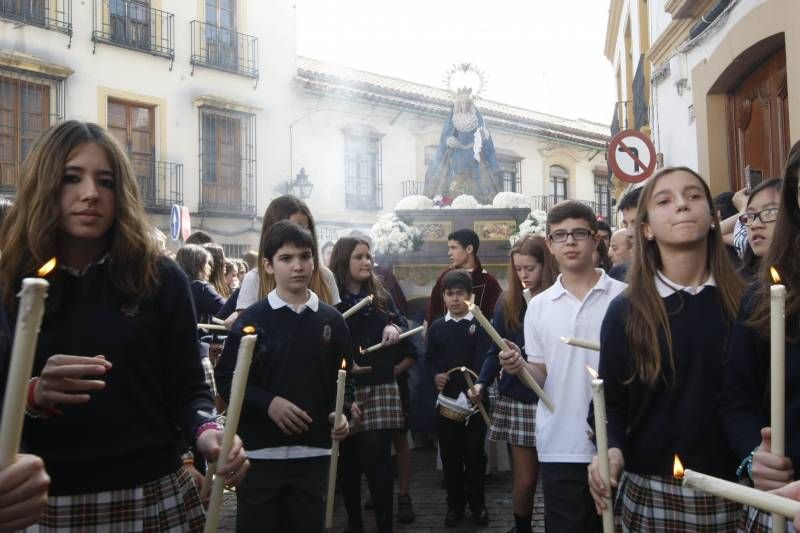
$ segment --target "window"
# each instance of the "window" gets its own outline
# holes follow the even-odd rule
[[[597,215],[602,216],[603,220],[611,224],[611,190],[609,180],[607,176],[599,175],[596,174],[594,178],[595,202]]]
[[[567,186],[569,175],[567,171],[564,167],[556,165],[550,166],[550,189],[554,204],[555,203],[567,199]]]
[[[245,253],[255,248],[249,244],[235,243],[237,244],[229,244],[223,243],[222,245],[225,257],[228,258],[238,259],[243,257]]]
[[[110,0],[110,14],[111,40],[138,48],[146,49],[150,48],[150,17],[149,0]]]
[[[235,112],[209,107],[200,107],[200,168],[201,206],[206,210],[218,210],[251,214],[255,212],[255,180],[256,158],[255,133],[255,115]]]
[[[14,190],[24,160],[30,152],[39,135],[62,117],[64,103],[63,80],[53,80],[38,76],[20,74],[14,71],[0,70],[0,189]]]
[[[237,68],[236,30],[235,23],[235,0],[206,0],[205,4],[206,24],[205,34],[206,40],[207,61],[212,64],[233,70]]]
[[[373,133],[349,132],[345,131],[345,202],[347,208],[376,210],[382,208],[381,147],[380,136]]]
[[[11,20],[23,24],[38,26],[51,30],[58,31],[71,36],[72,32],[71,14],[72,0],[0,0],[0,18]]]
[[[520,159],[516,158],[512,158],[498,157],[497,159],[499,170],[499,174],[502,185],[502,191],[507,192],[521,192],[521,182]]]
[[[107,125],[109,131],[126,150],[130,158],[139,186],[143,201],[147,204],[152,204],[155,200],[157,188],[155,166],[155,107],[119,100],[109,99],[107,111]]]

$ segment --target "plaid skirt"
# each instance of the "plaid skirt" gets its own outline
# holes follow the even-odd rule
[[[536,404],[526,404],[509,397],[500,395],[495,403],[492,415],[492,423],[488,435],[489,440],[509,443],[515,446],[535,448],[536,444],[535,436]]]
[[[772,515],[753,507],[745,506],[742,513],[737,533],[768,533],[772,531]],[[794,533],[795,531],[791,520],[786,520],[786,526],[785,530],[789,533]]]
[[[643,476],[623,471],[615,505],[615,515],[621,518],[621,531],[626,532],[708,532],[731,533],[736,532],[740,517],[742,507],[736,503],[683,487],[680,481],[668,476]]]
[[[396,380],[389,383],[374,385],[360,385],[355,388],[355,400],[362,412],[361,418],[357,424],[351,426],[350,433],[352,434],[364,431],[369,431],[383,429],[396,429],[404,427],[404,418],[401,403],[399,390]]]
[[[125,532],[170,532],[175,533],[203,531],[205,523],[205,514],[192,476],[183,466],[180,470],[138,487],[85,494],[49,497],[47,505],[40,523],[27,529],[27,533],[67,531],[94,532],[104,531]]]

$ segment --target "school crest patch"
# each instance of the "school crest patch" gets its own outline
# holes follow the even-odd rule
[[[469,335],[475,335],[476,331],[476,326],[475,324],[471,324],[468,330]]]
[[[332,332],[331,328],[329,324],[327,324],[323,327],[322,336],[322,343],[326,345],[330,343]]]

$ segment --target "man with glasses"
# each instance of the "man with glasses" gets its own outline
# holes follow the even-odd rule
[[[625,284],[611,278],[600,269],[593,268],[592,254],[599,242],[596,217],[590,207],[568,199],[549,210],[547,221],[548,245],[560,268],[561,274],[551,287],[533,298],[529,304],[524,321],[525,350],[529,360],[524,360],[518,347],[499,353],[500,361],[506,371],[516,373],[524,364],[553,401],[556,410],[552,412],[541,404],[537,410],[536,440],[545,506],[545,528],[549,533],[598,532],[603,530],[588,488],[586,470],[597,450],[587,435],[591,427],[587,424],[588,408],[591,399],[587,366],[597,369],[599,362],[599,352],[567,345],[562,342],[562,337],[573,337],[599,342],[601,325],[609,303],[624,290]]]

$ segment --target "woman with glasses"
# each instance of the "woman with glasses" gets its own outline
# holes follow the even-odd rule
[[[761,183],[750,192],[747,201],[746,212],[740,215],[739,220],[746,228],[748,246],[745,251],[740,272],[747,279],[754,279],[758,272],[761,258],[765,256],[770,246],[779,210],[780,194],[783,183],[782,179],[771,179]]]
[[[762,257],[760,266],[753,285],[743,298],[731,338],[724,388],[721,398],[722,418],[731,446],[741,462],[737,474],[758,489],[771,490],[784,486],[791,481],[800,479],[800,470],[794,465],[800,465],[800,290],[800,210],[797,193],[800,174],[800,141],[790,151],[785,170],[777,220],[772,223],[773,241]],[[786,367],[786,425],[785,456],[773,455],[770,422],[770,287],[773,283],[770,266],[777,270],[786,289],[786,343],[785,347]],[[748,507],[740,530],[748,532],[770,531],[772,527],[770,515]]]

